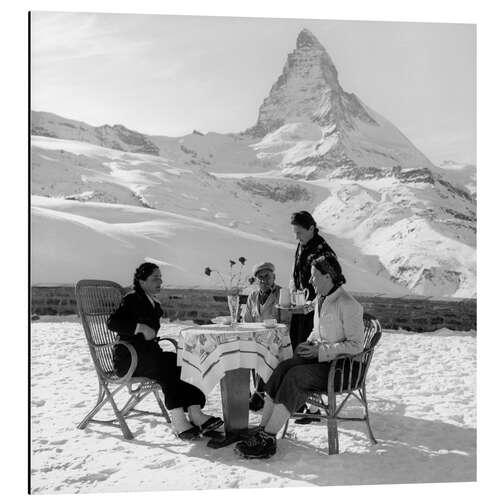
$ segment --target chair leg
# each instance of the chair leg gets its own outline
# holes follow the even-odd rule
[[[289,423],[289,419],[287,419],[285,424],[283,430],[281,438],[283,439],[285,438]]]
[[[110,403],[116,416],[124,437],[125,439],[132,440],[134,437],[123,416],[123,415],[118,408],[113,398],[113,396],[109,390],[105,385],[104,390],[107,395],[106,399],[109,400]]]
[[[138,395],[133,394],[128,400],[119,412],[125,417],[130,413],[140,401],[140,398],[136,396]]]
[[[258,374],[255,372],[257,371],[253,369],[251,370],[251,374],[252,382],[254,387],[254,391],[257,390],[258,380]]]
[[[132,391],[130,390],[130,386],[128,386],[129,391],[131,394],[131,396],[127,402],[121,410],[122,415],[125,417],[144,399],[153,391],[153,389],[143,390],[143,386],[142,383],[138,390]]]
[[[336,415],[336,397],[329,397],[328,405],[327,426],[328,437],[329,455],[335,454],[339,454],[339,444],[338,429]]]
[[[376,440],[372,431],[369,419],[368,405],[366,397],[366,389],[364,385],[363,387],[360,391],[361,399],[362,399],[365,411],[365,419],[368,431],[369,438],[372,444],[377,444],[377,440]]]
[[[158,389],[154,389],[153,391],[161,411],[168,424],[171,424],[171,420],[169,416],[169,414],[161,397],[159,393]]]
[[[92,418],[102,407],[105,403],[104,398],[104,393],[102,384],[99,380],[98,396],[97,401],[94,407],[84,418],[77,426],[78,429],[85,429]]]

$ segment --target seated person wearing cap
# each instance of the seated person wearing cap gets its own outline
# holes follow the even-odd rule
[[[243,322],[261,322],[267,319],[276,319],[278,322],[287,321],[281,311],[275,307],[279,302],[280,291],[281,287],[275,283],[275,266],[269,262],[265,262],[254,266],[252,274],[258,285],[258,289],[254,290],[248,295],[245,313],[243,317]],[[262,408],[264,401],[262,396],[264,387],[264,383],[260,378],[255,392],[250,399],[250,410],[257,411]]]

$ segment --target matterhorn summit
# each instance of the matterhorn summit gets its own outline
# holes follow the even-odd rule
[[[316,172],[319,176],[329,175],[337,167],[371,167],[389,169],[393,167],[410,168],[433,168],[432,163],[390,122],[363,104],[355,94],[346,92],[340,85],[337,70],[330,56],[311,31],[304,29],[298,34],[295,50],[289,54],[283,70],[260,107],[257,123],[245,132],[261,141],[254,146],[261,158],[295,174]],[[278,146],[290,143],[290,138],[294,139],[293,149]],[[297,149],[297,141],[301,138],[304,142]]]

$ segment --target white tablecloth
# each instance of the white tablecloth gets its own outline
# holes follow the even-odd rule
[[[224,376],[227,371],[242,368],[255,369],[263,380],[267,381],[280,361],[292,357],[293,353],[287,328],[284,324],[279,324],[274,327],[265,327],[263,323],[239,323],[233,326],[215,325],[206,325],[186,328],[181,331],[178,346],[177,363],[181,368],[181,379],[199,388],[207,395]]]

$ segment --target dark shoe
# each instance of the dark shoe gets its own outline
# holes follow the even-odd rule
[[[305,416],[294,420],[296,424],[304,425],[309,424],[315,422],[320,422],[321,420],[320,418],[316,417],[309,417]],[[312,412],[307,408],[305,412],[303,413],[306,415],[320,415],[320,411],[319,408],[316,412]]]
[[[198,438],[200,433],[198,427],[194,426],[189,429],[178,434],[177,435],[178,438],[184,441],[192,441]]]
[[[200,426],[198,426],[201,435],[204,435],[222,426],[224,422],[221,418],[213,416],[212,416]]]
[[[260,411],[263,408],[264,404],[263,398],[261,397],[259,393],[255,392],[251,397],[249,403],[249,409],[254,412]]]
[[[249,459],[262,459],[269,458],[276,453],[276,436],[268,433],[263,430],[259,430],[247,440],[237,443],[235,447],[235,452],[244,458]]]

